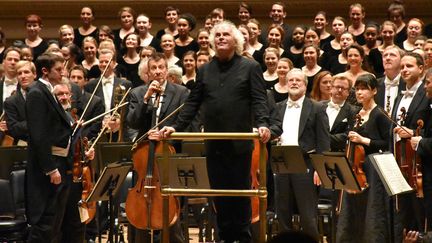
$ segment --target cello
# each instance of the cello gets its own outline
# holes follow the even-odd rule
[[[411,176],[415,182],[414,184],[414,188],[416,191],[416,196],[419,198],[424,198],[423,187],[423,181],[421,169],[422,165],[422,163],[419,156],[415,153],[413,158],[412,161],[412,167]],[[423,128],[424,124],[423,120],[419,119],[417,122],[417,127],[415,131],[415,136],[420,136],[420,130]]]
[[[8,131],[0,131],[0,147],[8,147],[13,146],[14,138],[8,135],[7,132]],[[6,115],[4,110],[0,117],[0,122],[1,122],[5,121],[5,117]]]
[[[349,139],[348,142],[346,152],[346,156],[350,164],[361,189],[362,190],[366,189],[368,186],[366,175],[363,169],[363,164],[365,160],[365,151],[363,146],[359,144],[352,142]],[[357,114],[355,118],[355,124],[353,130],[357,132],[359,129],[361,125],[362,121],[361,115]]]
[[[163,147],[162,143],[152,140],[140,141],[148,137],[150,131],[156,126],[156,116],[160,101],[160,94],[156,94],[152,112],[152,128],[143,137],[139,138],[136,144],[133,148],[133,154],[132,159],[134,163],[134,169],[138,176],[135,186],[129,190],[126,201],[126,214],[129,221],[135,228],[154,230],[162,229],[163,225],[163,217],[162,213],[163,201],[159,176],[159,172],[155,164],[155,160],[156,154],[162,153]],[[174,224],[178,218],[180,213],[180,208],[179,201],[173,196],[169,196],[169,225]],[[175,153],[174,147],[170,147],[170,153]]]

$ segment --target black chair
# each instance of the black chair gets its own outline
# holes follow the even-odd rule
[[[26,240],[28,229],[26,219],[23,215],[17,215],[16,210],[14,199],[11,190],[9,181],[1,179],[0,182],[0,219],[0,242],[23,242]]]
[[[15,205],[16,213],[18,216],[22,216],[25,217],[25,194],[24,190],[25,176],[25,170],[21,169],[22,170],[16,170],[11,172],[10,177],[10,184],[13,197]]]

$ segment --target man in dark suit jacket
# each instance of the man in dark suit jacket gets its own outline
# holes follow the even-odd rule
[[[404,121],[404,129],[393,125],[394,131],[392,134],[392,141],[396,142],[402,139],[407,139],[413,136],[414,132],[417,127],[417,121],[421,118],[424,122],[429,116],[429,101],[426,95],[422,79],[424,71],[424,62],[422,57],[416,53],[407,53],[401,60],[401,75],[406,83],[406,90],[401,93],[396,99],[395,104],[392,114],[392,118],[400,124],[400,116],[402,107],[406,109],[406,118]],[[419,199],[415,197],[415,193],[400,195],[400,215],[403,228],[406,228],[414,230],[420,230],[424,228],[424,209]],[[402,229],[398,229],[397,233],[401,234]],[[402,156],[397,160],[401,162]]]
[[[292,220],[294,205],[297,205],[301,219],[301,228],[317,240],[319,236],[317,225],[317,211],[316,209],[318,200],[315,185],[320,184],[318,176],[314,170],[307,154],[312,152],[321,153],[330,149],[329,128],[329,124],[325,106],[321,103],[315,102],[305,96],[307,84],[307,79],[304,73],[299,69],[293,69],[287,74],[289,99],[277,104],[283,118],[283,131],[280,141],[282,145],[298,145],[303,151],[308,170],[307,174],[278,174],[275,179],[276,197],[276,213],[278,217],[281,229],[283,231],[292,229]]]
[[[60,228],[62,221],[68,195],[71,179],[69,173],[71,169],[70,156],[69,150],[70,146],[70,138],[72,131],[70,120],[61,106],[51,92],[53,86],[61,81],[63,69],[63,58],[53,54],[43,54],[36,59],[37,73],[41,78],[30,87],[26,97],[26,108],[27,124],[29,132],[29,141],[28,145],[29,155],[29,160],[26,170],[26,212],[31,229],[29,236],[29,242],[49,242],[59,240],[55,238],[60,236]]]
[[[107,49],[103,49],[99,51],[99,67],[102,73],[106,69],[104,76],[103,76],[100,84],[98,85],[100,79],[93,79],[88,82],[84,87],[84,91],[91,93],[96,89],[95,95],[102,99],[102,101],[105,107],[105,112],[113,108],[114,108],[116,99],[117,99],[115,90],[121,90],[125,93],[132,85],[130,81],[121,79],[116,77],[114,73],[114,69],[116,65],[115,58],[115,53],[111,50]],[[109,121],[109,127],[113,132],[113,141],[116,141],[118,136],[118,131],[120,127],[120,123],[124,124],[124,120],[118,119],[118,118],[113,121]],[[130,140],[129,134],[124,133],[123,139]],[[127,131],[126,126],[122,130]],[[111,63],[108,62],[112,59]]]
[[[149,131],[152,127],[152,123],[153,117],[157,122],[161,121],[184,103],[189,94],[188,88],[167,81],[168,69],[167,61],[163,54],[158,53],[151,56],[148,61],[148,74],[150,82],[148,84],[137,87],[132,90],[129,96],[129,104],[126,119],[127,124],[132,128],[138,130],[138,137]],[[178,220],[170,229],[170,242],[183,242],[184,238],[181,232],[181,228]],[[136,242],[150,242],[149,233],[141,230],[136,230],[132,238]],[[177,118],[178,113],[172,116],[160,126],[174,124]],[[162,95],[158,108],[154,107],[156,95]],[[153,111],[156,115],[155,119],[153,116]],[[154,131],[157,135],[158,131]]]
[[[69,78],[71,82],[75,84],[79,87],[79,91],[82,95],[78,98],[77,107],[77,116],[81,117],[91,97],[91,93],[85,91],[84,88],[88,81],[87,72],[82,66],[79,65],[72,68],[70,72]],[[105,111],[104,103],[100,97],[95,95],[92,99],[85,112],[83,119],[85,121],[89,120],[101,114]],[[84,127],[81,136],[89,138],[87,139],[92,140],[96,138],[101,129],[102,122],[102,118],[97,120],[85,127]],[[72,100],[76,99],[73,93]]]
[[[252,128],[256,126],[263,142],[267,142],[270,138],[269,121],[269,114],[263,77],[258,63],[247,59],[241,56],[243,40],[238,36],[239,32],[233,24],[228,22],[223,22],[214,26],[215,36],[213,40],[215,45],[216,57],[211,61],[200,68],[198,72],[195,88],[191,92],[173,127],[164,127],[159,134],[166,136],[177,130],[181,131],[188,126],[200,108],[205,132],[251,132]],[[252,141],[241,141],[219,140],[217,141],[206,141],[207,167],[211,188],[216,189],[250,189],[250,165],[252,150]],[[251,209],[249,198],[239,197],[228,198],[224,197],[219,197],[214,200],[217,213],[217,219],[220,239],[229,242],[251,242],[251,237],[250,231]]]
[[[424,128],[424,133],[420,136],[416,136],[411,138],[411,144],[413,148],[420,157],[422,162],[422,166],[421,171],[423,174],[423,182],[424,202],[424,206],[429,230],[432,226],[432,161],[432,69],[429,69],[426,74],[424,88],[427,96],[429,100],[428,113],[428,117],[425,121]]]
[[[378,84],[377,93],[375,96],[375,102],[386,111],[390,114],[392,114],[394,103],[397,97],[398,97],[402,90],[405,90],[405,81],[401,78],[400,71],[400,63],[401,59],[404,54],[403,50],[396,46],[388,46],[384,51],[382,57],[382,62],[384,67],[385,73],[384,77],[378,79]]]
[[[4,109],[6,116],[6,121],[8,129],[8,134],[14,138],[14,144],[20,143],[21,144],[20,140],[26,142],[28,141],[28,134],[27,121],[25,111],[25,96],[28,90],[28,88],[33,82],[36,78],[36,69],[33,63],[28,61],[21,61],[16,64],[18,83],[19,81],[19,87],[16,93],[12,96],[6,99],[4,103]]]
[[[282,2],[274,2],[271,9],[269,13],[269,17],[271,18],[271,24],[280,25],[284,31],[284,38],[281,43],[284,49],[287,50],[289,49],[292,43],[292,34],[293,30],[288,24],[284,23],[284,19],[285,19],[287,14],[286,9],[286,5]],[[267,42],[268,28],[267,29],[262,31],[261,35],[259,37],[259,41],[265,46],[269,45],[268,44]]]
[[[326,111],[329,120],[330,134],[330,143],[331,151],[337,152],[338,151],[340,152],[345,151],[347,140],[347,135],[349,131],[353,127],[355,115],[356,115],[359,109],[350,104],[346,101],[349,95],[349,90],[351,90],[351,86],[352,82],[348,77],[342,74],[334,75],[332,82],[331,95],[331,100],[323,102],[327,107]]]
[[[0,115],[3,111],[3,104],[6,98],[7,98],[16,90],[18,82],[16,78],[16,64],[20,59],[20,49],[13,46],[6,49],[3,54],[4,56],[3,63],[4,73],[4,77],[0,81]]]

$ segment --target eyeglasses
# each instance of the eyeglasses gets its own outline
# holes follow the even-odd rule
[[[331,87],[337,90],[346,91],[350,88],[348,88],[341,86],[333,86]]]
[[[55,94],[58,98],[64,96],[68,97],[67,98],[71,97],[71,94],[69,93],[65,93],[62,92]]]

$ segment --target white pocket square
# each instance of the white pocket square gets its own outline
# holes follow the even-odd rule
[[[343,122],[348,122],[347,118],[346,118],[341,121]]]

